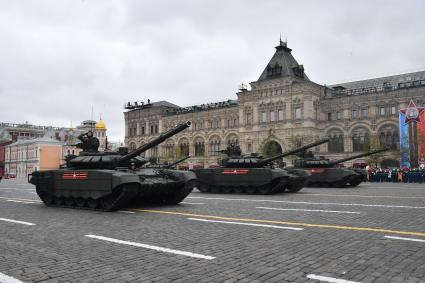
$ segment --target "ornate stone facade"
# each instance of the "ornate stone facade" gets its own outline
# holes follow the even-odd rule
[[[275,142],[281,147],[282,151],[326,137],[331,139],[330,143],[314,148],[314,153],[335,158],[347,157],[354,152],[367,151],[373,140],[394,149],[399,146],[398,110],[407,106],[410,100],[414,100],[417,105],[425,105],[425,71],[329,86],[312,82],[304,73],[304,68],[296,62],[285,42],[280,42],[275,53],[258,80],[250,84],[250,90],[243,86],[237,94],[239,99],[182,108],[165,101],[137,105],[127,104],[125,114],[125,144],[133,149],[150,140],[176,123],[188,120],[192,121],[192,126],[187,130],[148,152],[146,156],[159,156],[163,158],[172,158],[176,155],[190,154],[196,164],[212,164],[217,162],[217,151],[225,148],[229,142],[238,142],[244,153],[257,152],[268,142]]]

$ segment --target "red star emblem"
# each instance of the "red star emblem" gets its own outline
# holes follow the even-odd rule
[[[403,109],[400,109],[400,112],[405,115],[405,124],[407,124],[411,122],[411,121],[415,121],[420,124],[421,124],[421,113],[425,111],[425,107],[417,107],[415,103],[411,100],[407,108]]]

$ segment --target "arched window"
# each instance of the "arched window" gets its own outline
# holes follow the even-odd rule
[[[175,141],[170,140],[166,142],[165,147],[165,153],[166,157],[170,158],[174,158],[175,157],[174,142]]]
[[[136,148],[136,143],[132,142],[129,144],[129,150],[130,152],[135,150]]]
[[[384,125],[379,129],[378,133],[380,144],[382,147],[389,148],[394,150],[399,149],[399,132],[397,127],[393,125]]]
[[[228,145],[232,143],[236,145],[236,144],[240,143],[238,141],[238,136],[236,134],[232,134],[228,136],[226,140],[226,142]]]
[[[197,138],[194,143],[195,149],[195,156],[197,157],[204,156],[205,154],[205,147],[204,140],[201,138]]]
[[[370,148],[370,136],[369,131],[365,128],[358,128],[352,132],[352,137],[353,151],[368,151]]]
[[[180,152],[182,156],[188,156],[189,154],[189,143],[187,139],[185,138],[181,140],[180,139],[179,146]]]
[[[328,145],[328,152],[331,153],[335,153],[344,152],[344,141],[343,132],[339,130],[334,130],[330,131],[328,136],[329,140]]]
[[[212,137],[209,142],[210,150],[210,155],[214,156],[219,155],[220,148],[221,142],[220,138],[216,136],[214,137]]]

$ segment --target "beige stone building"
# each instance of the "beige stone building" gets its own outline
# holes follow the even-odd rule
[[[276,51],[258,79],[250,84],[250,88],[242,86],[237,94],[237,99],[214,103],[184,107],[180,107],[165,101],[133,104],[129,103],[125,105],[125,143],[131,150],[148,141],[177,123],[188,120],[192,122],[190,129],[181,133],[145,154],[149,157],[171,158],[191,154],[193,163],[203,165],[217,163],[218,151],[225,148],[228,143],[233,142],[239,143],[244,153],[257,152],[269,146],[277,147],[282,151],[326,137],[331,138],[330,142],[313,149],[316,154],[325,155],[331,158],[340,158],[368,150],[374,140],[397,151],[399,145],[398,110],[407,106],[410,100],[414,100],[417,105],[425,105],[425,71],[359,81],[328,86],[313,82],[305,74],[303,65],[297,63],[286,43],[281,41],[276,47]],[[397,156],[389,154],[386,162],[391,165],[398,163]]]

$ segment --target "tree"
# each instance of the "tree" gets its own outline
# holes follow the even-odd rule
[[[259,150],[259,152],[263,155],[268,157],[271,156],[277,155],[281,153],[282,153],[282,149],[280,145],[270,137],[264,139],[260,145]]]
[[[368,165],[372,165],[373,166],[378,167],[378,164],[384,159],[385,153],[383,152],[367,156],[366,162]],[[370,136],[369,143],[369,147],[371,151],[381,149],[385,148],[381,145],[381,143],[378,134],[373,134]]]

